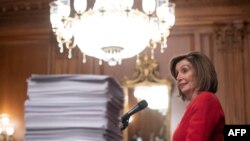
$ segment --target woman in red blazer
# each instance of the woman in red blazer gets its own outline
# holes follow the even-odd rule
[[[209,58],[205,55],[201,53],[197,52],[190,52],[190,53],[174,57],[170,63],[170,68],[172,76],[175,78],[179,91],[179,96],[185,101],[190,101],[186,108],[186,110],[182,118],[173,135],[173,141],[223,141],[224,139],[223,135],[224,131],[225,119],[223,110],[220,103],[218,99],[215,95],[217,88],[218,83],[217,76],[215,69],[212,63]]]

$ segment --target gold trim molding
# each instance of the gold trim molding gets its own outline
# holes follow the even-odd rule
[[[125,76],[124,86],[129,87],[134,87],[138,85],[144,85],[142,86],[153,85],[166,85],[171,87],[172,86],[172,82],[171,81],[167,79],[163,79],[160,77],[160,73],[158,72],[158,68],[159,68],[156,60],[155,59],[151,59],[148,55],[144,55],[144,56],[139,58],[141,59],[136,63],[134,76],[136,77],[132,80],[130,80]]]

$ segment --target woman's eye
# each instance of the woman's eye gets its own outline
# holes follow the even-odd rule
[[[187,68],[183,68],[182,71],[182,73],[185,73],[189,70]]]

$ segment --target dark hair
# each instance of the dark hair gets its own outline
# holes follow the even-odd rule
[[[176,80],[177,76],[176,71],[176,64],[182,60],[185,59],[189,61],[192,65],[194,68],[196,74],[196,78],[198,83],[198,91],[208,91],[214,93],[218,92],[217,91],[218,85],[217,75],[213,64],[209,58],[206,55],[199,52],[189,52],[189,53],[177,56],[171,59],[170,64],[170,69],[171,73],[175,80]],[[186,98],[185,95],[179,90],[179,95],[185,102]]]

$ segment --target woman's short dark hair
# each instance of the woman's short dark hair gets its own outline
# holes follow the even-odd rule
[[[196,78],[198,83],[198,91],[208,91],[214,93],[218,92],[217,91],[218,85],[217,75],[213,64],[209,58],[204,54],[200,52],[189,52],[189,53],[177,56],[171,59],[170,64],[170,69],[171,73],[175,80],[177,77],[176,68],[176,64],[182,60],[185,59],[191,63],[194,69],[196,74]],[[184,101],[186,100],[185,95],[181,92],[179,88],[179,95]]]

